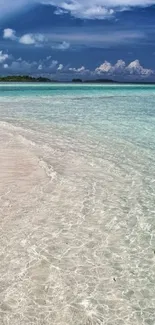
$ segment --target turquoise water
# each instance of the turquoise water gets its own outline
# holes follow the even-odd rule
[[[155,100],[155,86],[147,85],[90,85],[44,84],[0,84],[0,113],[1,125],[15,136],[20,137],[22,145],[33,152],[41,163],[49,178],[48,193],[46,187],[42,187],[42,204],[44,208],[44,221],[41,234],[36,230],[37,245],[45,245],[49,265],[45,282],[49,283],[49,294],[45,293],[45,288],[40,289],[39,294],[48,301],[48,308],[35,304],[36,292],[26,291],[26,296],[24,302],[22,324],[47,324],[76,325],[100,324],[113,325],[128,324],[132,325],[155,324],[155,254]],[[36,320],[28,319],[27,300],[31,304]],[[22,278],[22,285],[17,286],[19,292],[25,292],[25,282]],[[29,213],[35,214],[37,210],[37,205],[31,207]],[[12,324],[13,316],[13,310],[7,324]],[[57,234],[53,244],[52,237],[52,232]],[[20,314],[20,308],[16,308],[16,315]],[[52,264],[58,274],[53,273]],[[19,319],[16,324],[20,324]]]
[[[14,118],[16,120],[30,119],[32,121],[38,121],[48,125],[63,126],[67,128],[76,127],[91,134],[94,132],[97,136],[108,135],[127,140],[143,147],[155,149],[155,130],[154,126],[155,120],[155,110],[154,106],[155,100],[155,86],[146,86],[136,85],[138,86],[126,85],[122,86],[118,85],[81,85],[61,85],[27,84],[0,84],[1,107],[6,104],[5,110],[1,110],[1,114],[4,114],[4,119]]]

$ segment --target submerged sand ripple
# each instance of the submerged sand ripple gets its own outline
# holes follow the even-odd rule
[[[25,139],[18,128],[11,129],[7,124],[1,126],[0,135],[0,289],[0,325],[102,325],[142,325],[146,324],[155,325],[155,289],[154,285],[155,269],[155,260],[153,252],[154,239],[151,224],[144,216],[147,209],[147,193],[142,192],[144,176],[141,171],[137,172],[129,169],[128,174],[113,163],[97,157],[92,160],[91,158],[69,150],[64,151],[54,148],[44,147],[44,157],[41,157],[40,149],[28,140],[29,136]],[[149,204],[149,208],[153,209],[153,199]]]

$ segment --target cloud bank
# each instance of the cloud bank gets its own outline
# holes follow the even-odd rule
[[[155,4],[155,0],[97,0],[69,0],[71,1],[65,0],[15,0],[17,1],[11,0],[0,0],[0,18],[3,19],[7,16],[22,11],[27,8],[31,7],[39,3],[46,5],[51,5],[55,7],[55,14],[59,14],[70,13],[74,17],[84,19],[103,19],[113,17],[117,11],[120,11],[128,9],[132,9],[136,7],[145,7],[150,6]]]
[[[68,77],[78,76],[83,78],[87,77],[88,78],[100,78],[109,77],[113,78],[113,77],[125,79],[136,79],[134,78],[142,79],[147,78],[153,76],[155,77],[155,71],[145,68],[140,64],[139,60],[132,61],[131,63],[127,64],[122,59],[118,60],[113,66],[110,62],[106,61],[102,64],[94,69],[95,70],[90,70],[84,66],[78,67],[71,67],[69,63],[65,67],[63,63],[56,60],[49,56],[44,59],[36,61],[26,61],[21,58],[15,59],[7,53],[0,51],[0,69],[2,73],[6,74],[6,72],[11,74],[16,74],[20,73],[25,74],[38,74],[42,73],[49,76],[54,74],[55,76],[64,75]]]
[[[98,67],[95,70],[95,71],[98,75],[102,75],[107,74],[105,75],[124,76],[134,76],[147,77],[153,74],[154,73],[153,70],[149,69],[143,68],[140,63],[139,60],[132,61],[129,65],[126,65],[125,61],[121,60],[119,60],[115,63],[117,64],[112,65],[110,62],[106,61]]]
[[[56,7],[57,8],[55,12],[57,14],[69,13],[74,17],[84,19],[103,19],[113,17],[116,12],[124,10],[131,9],[135,7],[146,7],[155,4],[155,0],[100,0],[69,0],[71,1],[63,0],[65,1],[59,0],[42,0],[41,3],[46,4],[50,4]]]

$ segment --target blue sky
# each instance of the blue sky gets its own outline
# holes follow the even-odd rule
[[[64,0],[0,0],[1,11],[0,12],[0,75],[17,74],[46,75],[51,78],[63,79],[70,79],[74,77],[89,78],[113,78],[119,80],[135,80],[140,79],[155,80],[155,0]]]

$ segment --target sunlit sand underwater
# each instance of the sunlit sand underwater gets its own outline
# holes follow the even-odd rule
[[[155,86],[108,85],[16,84],[0,84],[0,259],[0,324],[7,325],[155,325]]]

